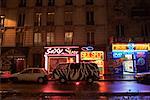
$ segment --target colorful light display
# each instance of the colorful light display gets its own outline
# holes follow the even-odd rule
[[[104,52],[102,51],[82,51],[81,54],[81,60],[104,60]]]
[[[148,43],[140,44],[129,43],[127,44],[123,43],[125,44],[121,44],[117,43],[119,44],[112,44],[112,49],[113,51],[118,50],[149,50],[149,44]]]

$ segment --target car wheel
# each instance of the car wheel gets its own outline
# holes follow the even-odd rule
[[[44,81],[44,78],[40,77],[39,79],[38,77],[38,83],[44,83],[45,79]]]
[[[11,79],[12,82],[17,82],[18,80],[18,78],[16,77],[14,77],[12,78]]]
[[[88,78],[87,82],[88,80],[88,83],[93,83],[93,78]]]
[[[60,78],[60,83],[65,83],[67,81],[63,78]]]

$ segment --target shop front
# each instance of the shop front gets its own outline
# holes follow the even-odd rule
[[[22,69],[26,68],[26,63],[28,51],[28,48],[21,48],[7,47],[3,47],[2,50],[1,61],[2,59],[2,66],[0,66],[0,70],[9,70],[14,72],[18,72],[24,70]]]
[[[97,50],[95,51],[93,47],[89,46],[87,47],[81,47],[80,58],[80,62],[85,62],[96,63],[98,65],[100,73],[102,76],[104,73],[104,52],[102,51]]]
[[[74,62],[79,63],[79,46],[53,46],[49,47],[45,47],[45,49],[46,51],[44,55],[45,59],[45,68],[48,72],[52,72],[53,70],[58,64],[63,63],[70,63]]]
[[[113,62],[114,74],[130,74],[135,73],[144,72],[148,71],[148,64],[147,60],[148,58],[148,54],[149,44],[147,43],[115,43],[113,44],[112,45],[112,54]]]

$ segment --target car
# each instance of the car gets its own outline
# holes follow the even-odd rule
[[[40,83],[47,83],[48,79],[48,75],[47,71],[43,68],[27,68],[22,71],[17,73],[12,74],[11,78],[9,79],[13,82],[22,81],[34,81]]]
[[[150,72],[146,72],[142,73],[137,73],[135,76],[135,80],[136,78],[137,82],[150,83]]]
[[[98,64],[92,63],[62,63],[64,64],[60,64],[53,70],[52,74],[52,78],[56,80],[58,80],[62,83],[66,83],[68,80],[71,81],[79,81],[84,80],[88,82],[89,83],[93,83],[93,81],[99,80],[99,69],[97,65]]]
[[[0,70],[0,82],[4,82],[9,81],[9,79],[11,76],[11,72],[7,70]]]

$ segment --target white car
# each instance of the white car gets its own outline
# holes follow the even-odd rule
[[[11,78],[9,79],[14,82],[21,81],[34,81],[40,83],[47,83],[48,79],[48,74],[44,68],[27,68],[22,71],[17,73],[12,74]]]

